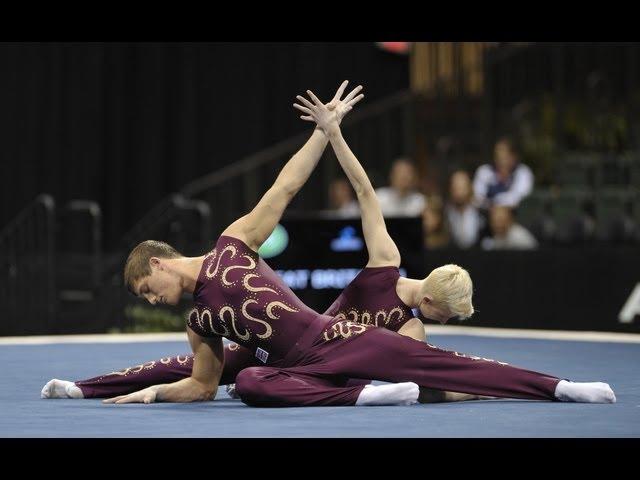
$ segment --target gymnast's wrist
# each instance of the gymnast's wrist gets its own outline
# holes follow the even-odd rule
[[[155,402],[159,402],[166,401],[165,390],[163,387],[165,387],[165,385],[155,385],[148,388],[151,390],[155,393]]]
[[[334,124],[329,125],[326,127],[325,134],[329,140],[334,139],[332,138],[337,138],[341,135],[341,131],[339,125],[334,123]]]

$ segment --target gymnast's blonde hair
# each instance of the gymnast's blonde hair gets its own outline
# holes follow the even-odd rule
[[[474,312],[474,308],[472,303],[473,285],[469,273],[463,268],[454,264],[449,264],[434,269],[423,281],[421,289],[421,295],[424,296],[428,295],[434,304],[449,311],[453,316],[457,316],[460,320],[468,318],[472,316]]]

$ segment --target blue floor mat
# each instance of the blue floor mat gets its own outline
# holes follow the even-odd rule
[[[430,343],[449,349],[508,362],[513,365],[577,381],[603,381],[609,383],[616,393],[618,403],[611,405],[512,400],[505,399],[398,407],[319,407],[272,409],[251,408],[227,396],[222,386],[214,402],[187,404],[105,405],[99,400],[43,400],[39,397],[42,386],[51,378],[77,380],[161,357],[189,352],[187,342],[99,344],[0,345],[0,361],[4,371],[0,379],[0,437],[337,437],[640,437],[640,344],[498,338],[475,336],[434,335],[429,337]]]

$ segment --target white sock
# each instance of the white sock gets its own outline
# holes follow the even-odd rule
[[[570,382],[562,379],[558,384],[555,391],[555,395],[558,400],[569,402],[596,403],[615,403],[616,399],[615,394],[608,384],[599,382]]]
[[[366,385],[360,394],[356,402],[356,406],[389,405],[411,405],[418,402],[419,390],[418,385],[412,382],[406,382],[402,383],[381,385]]]
[[[62,398],[68,398],[79,399],[84,398],[81,389],[72,382],[58,379],[52,379],[41,389],[41,398],[45,399]]]
[[[235,383],[233,384],[228,384],[226,387],[226,391],[229,396],[233,399],[240,399],[240,396],[237,394],[236,389]]]

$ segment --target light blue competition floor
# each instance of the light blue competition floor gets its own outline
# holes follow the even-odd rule
[[[76,380],[166,356],[188,352],[187,342],[64,344],[38,345],[0,345],[0,360],[3,373],[0,379],[0,437],[563,437],[640,437],[640,344],[501,338],[476,336],[432,335],[429,342],[445,348],[504,361],[514,365],[578,381],[603,381],[610,384],[617,396],[617,404],[578,404],[541,401],[496,400],[394,407],[337,407],[261,409],[247,407],[238,400],[230,400],[222,386],[215,401],[195,404],[105,405],[99,400],[40,400],[40,389],[51,377]]]

